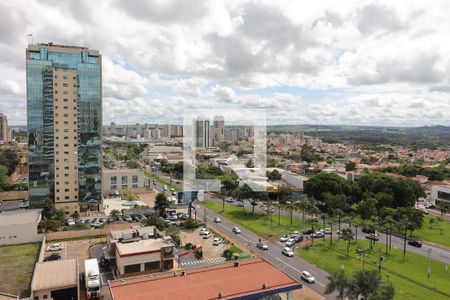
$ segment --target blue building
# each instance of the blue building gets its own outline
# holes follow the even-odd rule
[[[28,139],[29,147],[29,199],[31,207],[41,207],[44,200],[48,199],[54,202],[56,207],[62,209],[68,214],[97,208],[102,198],[102,172],[102,87],[101,56],[98,51],[82,47],[50,44],[30,44],[26,50]]]

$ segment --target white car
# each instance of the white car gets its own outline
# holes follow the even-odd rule
[[[203,237],[203,239],[209,239],[212,235],[212,233],[208,231],[206,232],[202,235]]]
[[[293,250],[287,247],[286,247],[282,249],[282,254],[288,256],[288,257],[292,257],[294,256],[294,252],[292,251]]]
[[[75,222],[73,218],[68,218],[67,221],[67,225],[70,226],[76,225],[75,224]]]
[[[241,232],[241,230],[237,227],[233,227],[232,231],[237,234],[240,234]]]
[[[323,232],[325,233],[323,234],[331,234],[331,229],[329,228],[324,228]]]
[[[48,247],[48,251],[59,251],[64,249],[64,245],[61,243],[56,243]]]
[[[215,217],[214,220],[215,223],[221,223],[221,219],[219,217]]]
[[[292,235],[300,235],[300,232],[298,231],[293,231]]]
[[[165,191],[169,190],[168,189],[168,188],[165,184],[163,187],[164,192]]]
[[[199,235],[203,235],[207,232],[208,232],[210,231],[206,228],[204,227],[200,229]]]
[[[285,246],[290,247],[294,246],[295,244],[295,239],[290,238],[290,239],[287,240],[285,244]]]
[[[309,283],[313,283],[315,282],[315,278],[308,272],[306,271],[302,271],[301,275],[301,279]]]
[[[212,244],[214,245],[212,246],[217,246],[221,244],[223,241],[223,239],[219,238],[214,238]]]
[[[283,235],[280,239],[281,242],[285,242],[291,237],[288,235]]]

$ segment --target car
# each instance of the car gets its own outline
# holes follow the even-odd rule
[[[364,237],[367,239],[374,241],[378,241],[379,239],[377,234],[375,233],[370,233],[372,234],[368,234]]]
[[[292,235],[298,235],[301,233],[299,231],[296,231],[292,232]]]
[[[177,196],[177,192],[175,191],[174,190],[171,194],[173,195],[171,196]]]
[[[99,265],[104,268],[108,267],[110,266],[110,262],[103,256],[100,257]]]
[[[59,251],[64,249],[64,245],[61,243],[56,243],[52,245],[47,248],[48,251]]]
[[[285,246],[290,247],[294,246],[296,242],[295,239],[291,238],[289,239],[285,242]]]
[[[285,242],[291,237],[288,235],[284,235],[280,238],[280,242]]]
[[[176,192],[174,188],[172,188],[170,190],[173,194],[174,192],[176,196]]]
[[[330,228],[324,228],[323,232],[325,233],[323,234],[331,234],[331,232],[332,232]]]
[[[200,229],[199,235],[203,235],[207,232],[208,232],[210,231],[206,228],[204,227]]]
[[[294,255],[294,253],[291,248],[287,247],[286,247],[282,249],[282,254],[287,256],[289,257],[293,257]]]
[[[59,260],[61,259],[61,255],[58,253],[52,253],[52,254],[44,258],[44,261],[52,261]]]
[[[304,235],[309,235],[314,233],[314,230],[312,229],[305,229],[303,232]]]
[[[163,188],[164,191],[167,191],[168,189],[167,185],[164,185]]]
[[[240,207],[244,207],[244,206],[243,202],[239,201],[237,201],[236,204],[236,206]]]
[[[91,227],[93,227],[97,228],[101,226],[103,226],[101,225],[103,224],[98,221],[91,223]]]
[[[128,222],[132,222],[133,220],[130,215],[124,215],[123,217],[124,221]]]
[[[315,282],[315,278],[307,271],[302,271],[301,275],[301,279],[309,283],[313,283]]]
[[[68,226],[72,226],[76,224],[73,218],[68,218],[67,220],[67,224]]]
[[[299,234],[294,234],[296,235],[291,235],[291,238],[295,240],[296,243],[302,242],[304,239],[303,235]]]
[[[408,245],[410,245],[416,247],[422,247],[422,242],[418,240],[417,240],[412,239],[408,240]]]
[[[113,217],[109,217],[107,220],[107,221],[109,224],[115,222],[115,219]]]
[[[212,244],[213,246],[217,246],[221,244],[223,241],[223,239],[219,238],[214,238]]]
[[[203,239],[210,239],[208,238],[212,237],[212,233],[208,231],[203,234]]]
[[[235,200],[232,198],[226,198],[225,201],[229,203],[233,203]]]
[[[165,222],[165,224],[169,226],[170,225],[174,225],[176,224],[172,221],[166,219],[164,222]]]
[[[221,219],[219,217],[215,217],[214,220],[215,223],[221,223]]]
[[[310,236],[313,238],[322,238],[324,237],[324,233],[321,231],[319,231],[314,233]]]
[[[178,217],[175,213],[175,215],[168,215],[170,216],[166,217],[166,220],[175,221],[179,220],[178,219]]]
[[[426,208],[429,209],[437,208],[436,207],[433,203],[429,202],[423,206]]]
[[[265,242],[261,241],[259,241],[256,245],[256,247],[262,250],[268,250],[268,246]]]
[[[101,218],[100,221],[102,223],[106,223],[107,221],[107,219],[105,218]]]
[[[375,229],[374,228],[370,226],[364,225],[361,230],[364,233],[373,234],[375,233]]]
[[[241,230],[237,227],[233,227],[232,231],[237,234],[240,234],[241,232]]]
[[[190,217],[186,214],[179,214],[178,217],[179,220],[186,220]]]

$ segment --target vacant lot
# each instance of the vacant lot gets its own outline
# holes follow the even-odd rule
[[[386,279],[391,281],[395,288],[395,299],[449,299],[446,297],[433,291],[432,289],[437,289],[445,293],[450,293],[450,287],[448,284],[450,276],[446,270],[444,264],[437,261],[431,260],[432,277],[427,280],[427,258],[408,252],[404,259],[402,249],[392,249],[388,255],[383,254],[384,246],[376,244],[371,252],[365,258],[365,269],[376,269],[380,252],[384,257],[382,275]],[[299,253],[301,257],[330,273],[338,270],[343,267],[347,274],[351,274],[361,268],[361,262],[356,250],[359,247],[368,249],[369,241],[360,241],[352,243],[349,250],[349,256],[346,255],[346,242],[340,240],[335,241],[332,248],[328,248],[329,242],[317,242],[313,247],[300,249]],[[412,281],[428,286],[430,290],[413,282]],[[394,273],[388,272],[387,270],[393,271]]]
[[[40,248],[40,243],[28,243],[30,244],[25,244],[5,246],[0,246],[0,274],[2,274],[0,282],[0,291],[17,295],[22,297],[29,296],[29,289],[35,264],[37,261]]]

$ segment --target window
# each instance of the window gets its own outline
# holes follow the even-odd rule
[[[65,189],[65,192],[69,192],[71,190],[69,189]]]
[[[69,166],[65,166],[64,169],[65,170],[69,170]]]
[[[137,175],[133,175],[132,178],[132,183],[138,183],[138,176]]]
[[[66,80],[68,79],[68,76],[63,76],[63,79]]]
[[[122,178],[122,184],[127,184],[128,182],[128,177],[126,176],[122,176],[121,180]]]
[[[67,155],[69,154],[69,151],[64,151],[64,154]]]
[[[159,261],[156,261],[152,262],[148,262],[144,264],[144,269],[147,270],[158,270],[159,272],[160,268],[160,263]]]
[[[117,176],[111,176],[111,184],[117,184]]]
[[[68,84],[67,83],[63,83],[63,87],[68,87]]]
[[[66,174],[68,173],[64,174],[65,177],[69,177],[70,175],[71,174]]]
[[[68,102],[68,98],[64,98],[63,100],[64,102]]]
[[[68,91],[64,90],[66,91],[63,91],[63,95],[68,95]]]
[[[70,196],[65,196],[65,200],[71,199],[70,198]]]
[[[68,106],[64,106],[63,108],[64,110],[68,110]]]

